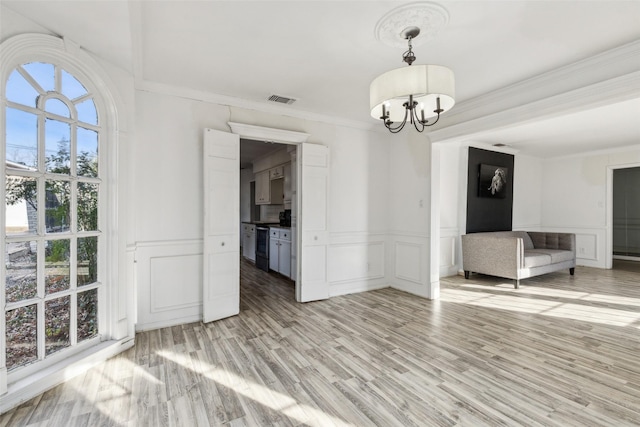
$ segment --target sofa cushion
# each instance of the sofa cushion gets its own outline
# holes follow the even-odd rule
[[[555,249],[534,249],[524,252],[526,257],[526,253],[537,254],[544,254],[549,256],[552,264],[573,260],[574,256],[572,251],[561,250]]]
[[[530,250],[524,250],[524,268],[530,268],[548,265],[551,264],[551,258],[550,254],[540,251],[534,249]]]

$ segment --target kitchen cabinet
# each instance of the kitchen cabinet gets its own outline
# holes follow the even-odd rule
[[[282,178],[284,177],[284,170],[283,166],[279,166],[269,170],[269,176],[271,180]]]
[[[270,176],[272,170],[268,170],[257,173],[255,176],[255,205],[276,204],[283,204],[284,194],[284,178],[284,171],[280,177],[280,178],[271,179]],[[280,169],[284,169],[281,166]]]
[[[251,261],[255,262],[256,243],[255,224],[243,223],[242,230],[242,251],[243,257]]]
[[[260,172],[255,175],[255,205],[264,204],[271,204],[269,170]]]
[[[270,240],[269,263],[270,269],[279,273],[287,277],[291,276],[291,229],[270,227]]]

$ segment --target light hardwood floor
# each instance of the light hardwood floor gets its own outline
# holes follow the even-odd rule
[[[303,304],[295,303],[293,284],[243,263],[241,315],[209,324],[195,323],[136,334],[136,347],[1,416],[0,425],[55,426],[164,426],[226,425],[233,426],[345,425],[366,426],[511,426],[628,426],[640,424],[640,275],[634,272],[577,268],[575,276],[560,272],[525,280],[517,291],[509,281],[484,276],[454,277],[442,280],[441,298],[433,302],[391,289],[331,298],[327,301]]]

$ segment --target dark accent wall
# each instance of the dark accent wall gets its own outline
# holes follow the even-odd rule
[[[470,147],[468,155],[468,180],[466,233],[497,231],[512,231],[513,186],[514,168],[514,159],[513,155]],[[499,196],[493,195],[486,184],[480,188],[480,166],[484,164],[508,169],[506,184],[501,190],[505,192]]]

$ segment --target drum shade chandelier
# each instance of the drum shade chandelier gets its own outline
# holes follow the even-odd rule
[[[416,27],[409,27],[402,31],[402,35],[408,44],[408,49],[403,55],[403,61],[409,65],[389,71],[377,77],[370,85],[370,100],[371,116],[376,119],[381,119],[388,130],[392,133],[398,133],[404,128],[407,122],[411,123],[418,132],[423,132],[426,127],[433,126],[439,119],[441,114],[452,108],[455,103],[455,81],[453,72],[449,68],[438,65],[412,65],[416,58],[412,49],[412,42],[420,33],[420,29]]]

